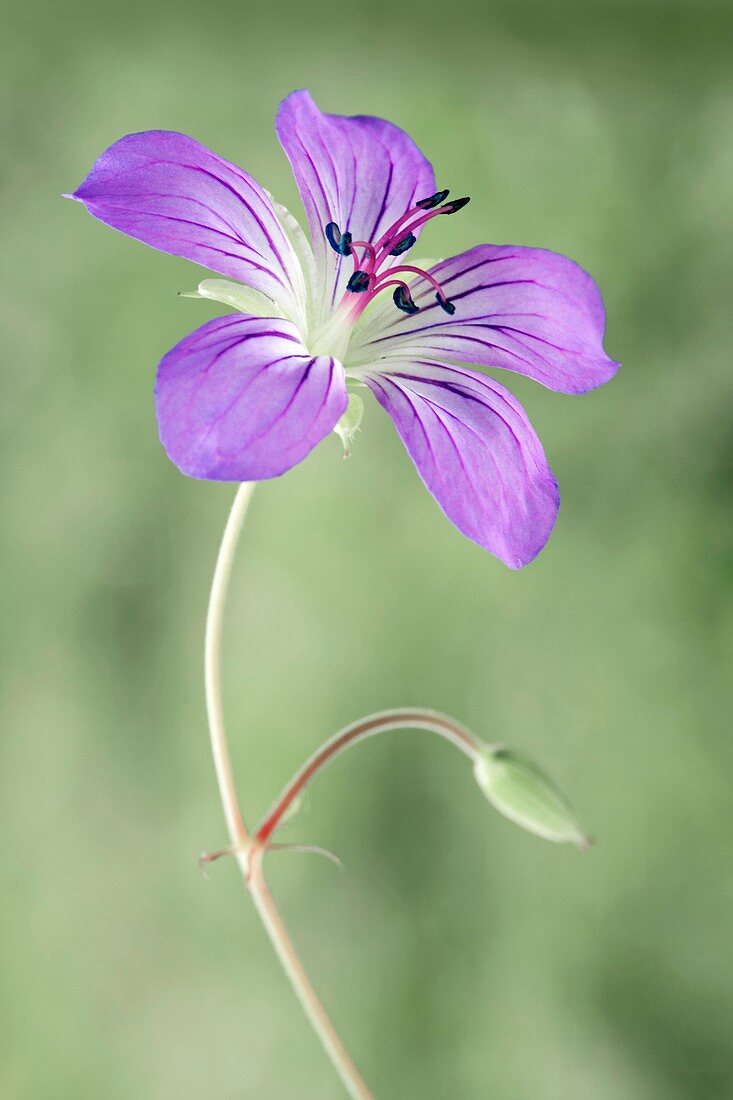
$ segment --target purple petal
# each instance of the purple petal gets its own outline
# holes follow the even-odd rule
[[[125,136],[104,152],[72,197],[83,203],[91,214],[103,222],[159,250],[180,256],[259,290],[291,311],[302,281],[299,265],[267,195],[252,177],[187,136],[175,132],[152,131]]]
[[[168,352],[159,365],[156,386],[156,407],[161,441],[172,461],[188,476],[217,480],[259,480],[280,475],[302,460],[332,430],[348,404],[342,366],[331,357],[311,357],[302,344],[297,328],[287,320],[227,315],[204,324]]]
[[[456,308],[450,317],[437,303],[434,289],[423,281],[411,283],[413,298],[420,312],[409,317],[395,313],[364,327],[359,343],[352,341],[354,360],[371,361],[386,356],[407,357],[425,355],[512,370],[536,380],[556,391],[581,394],[608,381],[620,366],[606,356],[602,346],[605,318],[602,297],[593,279],[574,262],[552,251],[515,246],[480,245],[429,269]]]
[[[528,564],[546,544],[560,506],[557,486],[541,444],[520,404],[500,384],[477,373],[427,361],[396,364],[387,370],[365,372],[364,379],[384,409],[389,413],[424,483],[448,517],[462,533],[515,569]]]
[[[432,166],[405,132],[385,120],[367,116],[346,117],[321,113],[308,91],[295,91],[280,104],[276,125],[278,137],[292,167],[308,219],[317,264],[325,285],[321,309],[331,309],[353,269],[353,260],[338,256],[327,244],[323,230],[329,222],[335,222],[342,232],[349,231],[354,239],[373,242],[418,200],[435,192],[435,180]]]

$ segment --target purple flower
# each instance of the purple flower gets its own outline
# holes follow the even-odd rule
[[[513,370],[562,393],[582,393],[606,382],[618,368],[603,352],[604,308],[595,281],[572,261],[553,252],[517,246],[479,245],[446,261],[404,261],[430,219],[453,214],[468,202],[437,190],[432,166],[404,131],[381,119],[321,114],[307,91],[296,91],[281,104],[276,131],[293,169],[307,215],[310,242],[294,218],[249,175],[182,133],[156,131],[127,135],[104,152],[74,195],[94,217],[160,250],[185,257],[227,278],[202,281],[198,294],[232,305],[239,311],[204,324],[167,353],[158,367],[156,405],[161,440],[171,460],[189,477],[246,482],[278,476],[299,462],[333,429],[353,430],[355,394],[350,401],[347,383],[368,387],[390,416],[429,491],[459,530],[515,569],[531,561],[548,539],[559,505],[557,487],[540,442],[520,404],[497,381],[453,362]]]

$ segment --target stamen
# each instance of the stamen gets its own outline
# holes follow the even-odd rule
[[[436,300],[443,310],[450,315],[455,314],[455,305],[441,294],[436,294]]]
[[[440,191],[429,197],[417,201],[416,206],[421,209],[426,210],[430,210],[444,202],[444,201],[450,193],[448,189]]]
[[[398,309],[410,315],[417,313],[420,309],[415,304],[411,297],[409,289],[405,283],[399,282],[393,293],[393,300]]]
[[[403,230],[407,229],[414,236],[416,230],[428,221],[437,216],[444,214],[452,214],[461,209],[471,200],[468,196],[456,200],[452,200],[444,205],[423,213],[413,221],[409,220],[421,212],[417,207],[409,212],[394,225]],[[377,242],[377,252],[376,267],[380,266],[386,255],[390,254],[389,248],[395,235],[393,226],[392,230]]]
[[[350,232],[345,232],[342,234],[337,224],[332,221],[325,226],[325,235],[328,242],[335,252],[343,256],[349,256],[351,253],[351,244],[352,238]]]
[[[403,254],[411,248],[416,242],[416,236],[412,233],[410,233],[389,251],[389,256],[398,256]]]
[[[399,230],[408,222],[424,210],[432,208],[426,207],[420,204],[428,203],[444,194],[450,194],[447,190],[444,192],[439,192],[427,199],[422,199],[414,206],[408,210],[390,226],[376,243],[375,248],[378,251],[394,239]]]
[[[458,199],[452,200],[444,205],[441,209],[446,213],[451,214],[460,210],[470,202],[470,197],[466,196]]]
[[[369,288],[370,279],[371,277],[369,273],[361,270],[356,270],[350,278],[347,284],[347,290],[356,293],[366,292]]]
[[[436,290],[439,302],[442,298],[441,304],[448,301],[439,282],[427,272],[421,268],[407,265],[402,265],[391,268],[376,280],[373,290],[375,294],[385,285],[381,280],[388,278],[392,278],[398,274],[407,273],[415,274],[425,280]]]

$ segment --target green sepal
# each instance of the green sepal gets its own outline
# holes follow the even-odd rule
[[[364,404],[362,399],[357,393],[349,392],[347,409],[342,415],[333,430],[341,439],[344,450],[344,457],[348,457],[351,452],[351,445],[360,427],[364,409]]]
[[[257,290],[235,282],[223,279],[206,279],[199,283],[197,291],[179,293],[181,297],[210,299],[229,306],[245,314],[260,317],[283,317],[282,310],[273,300]]]
[[[486,797],[501,814],[528,831],[545,839],[558,843],[572,843],[585,850],[592,844],[580,827],[574,810],[570,803],[543,771],[527,758],[503,746],[487,746],[476,758],[474,769],[475,778]]]

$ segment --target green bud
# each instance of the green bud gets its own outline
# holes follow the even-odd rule
[[[351,452],[351,445],[356,434],[360,429],[360,424],[362,419],[364,407],[362,399],[358,394],[351,392],[348,396],[348,402],[347,409],[341,417],[333,430],[341,439],[344,450],[344,457],[348,457]]]
[[[571,805],[543,772],[527,759],[503,746],[486,746],[476,757],[474,768],[475,777],[485,796],[500,813],[525,829],[545,839],[558,843],[569,842],[583,849],[590,847],[591,841],[583,834]]]

